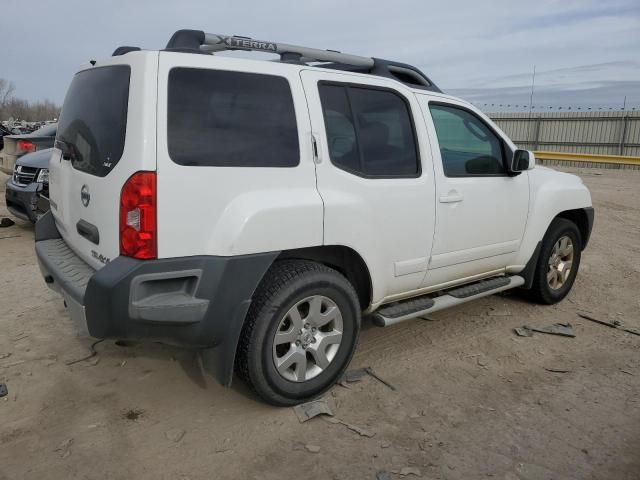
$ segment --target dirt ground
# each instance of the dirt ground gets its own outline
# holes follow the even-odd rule
[[[112,339],[96,345],[97,357],[70,365],[66,364],[87,355],[92,339],[76,337],[60,298],[46,288],[35,263],[32,227],[22,221],[0,231],[0,382],[6,383],[10,393],[0,400],[0,479],[375,479],[378,471],[390,471],[390,478],[459,479],[640,479],[640,337],[580,319],[578,311],[640,329],[640,171],[592,170],[577,170],[591,190],[596,208],[595,228],[572,293],[560,304],[549,307],[528,304],[512,294],[494,296],[432,315],[432,321],[416,320],[382,330],[366,322],[351,368],[371,366],[379,376],[397,388],[395,392],[369,376],[347,388],[337,386],[326,396],[336,404],[338,420],[363,428],[368,437],[319,417],[301,424],[291,408],[274,408],[261,403],[238,381],[228,390],[203,373],[192,352],[153,343],[118,346]],[[571,322],[576,332],[576,339],[540,334],[527,338],[517,337],[512,329],[524,324],[549,325],[555,322]],[[0,217],[7,216],[2,175]]]

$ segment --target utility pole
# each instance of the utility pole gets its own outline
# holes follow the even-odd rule
[[[529,119],[531,116],[533,104],[534,90],[535,83],[536,69],[536,65],[534,64],[533,68],[532,81],[530,98],[529,113]]]

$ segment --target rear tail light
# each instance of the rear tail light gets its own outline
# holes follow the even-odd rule
[[[34,143],[29,141],[23,140],[19,140],[17,143],[17,149],[18,151],[28,153],[36,151],[36,147]]]
[[[120,255],[141,259],[157,259],[157,218],[156,211],[157,205],[156,196],[156,172],[141,171],[136,173],[130,177],[122,188],[120,200],[120,216],[119,220],[120,250]]]

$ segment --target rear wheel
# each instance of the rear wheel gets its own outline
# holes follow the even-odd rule
[[[360,308],[355,290],[346,278],[337,271],[318,263],[300,260],[286,260],[274,264],[259,286],[247,316],[238,349],[237,372],[264,400],[277,405],[294,405],[319,395],[331,387],[347,366],[354,352],[360,327]]]
[[[579,230],[573,222],[562,218],[555,218],[551,224],[543,240],[536,268],[532,287],[529,293],[534,300],[544,304],[553,304],[562,300],[570,291],[577,275],[581,257],[582,242]]]

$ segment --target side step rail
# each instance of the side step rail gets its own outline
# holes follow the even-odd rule
[[[446,293],[436,297],[422,296],[395,303],[388,306],[384,306],[373,313],[372,317],[375,325],[383,327],[388,326],[461,304],[523,285],[525,281],[523,277],[516,275],[484,280],[447,291]]]

